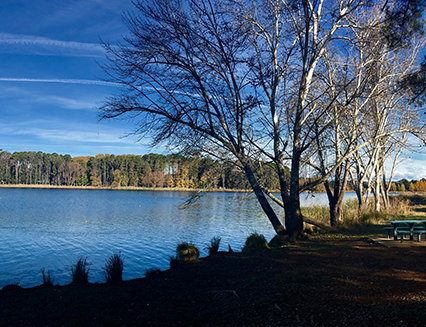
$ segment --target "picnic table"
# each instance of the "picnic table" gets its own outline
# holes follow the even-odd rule
[[[394,237],[394,240],[397,240],[397,236],[399,232],[401,235],[401,241],[403,238],[403,234],[409,234],[410,236],[410,240],[413,240],[413,237],[414,233],[418,234],[418,241],[420,241],[421,234],[426,232],[425,225],[417,227],[414,225],[422,224],[426,224],[426,220],[398,220],[394,221],[387,221],[392,225]],[[408,226],[408,231],[407,228],[407,224]]]

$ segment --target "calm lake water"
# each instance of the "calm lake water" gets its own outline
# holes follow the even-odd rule
[[[30,287],[42,284],[41,269],[50,270],[57,284],[63,285],[71,282],[71,268],[80,257],[87,257],[90,264],[89,282],[104,282],[103,269],[107,258],[120,251],[124,257],[124,269],[123,276],[125,280],[143,277],[146,269],[157,268],[164,270],[169,268],[169,257],[175,254],[176,245],[181,241],[194,242],[201,251],[201,256],[207,256],[206,247],[213,236],[221,237],[220,250],[227,250],[229,245],[236,251],[241,250],[247,237],[254,232],[262,234],[270,241],[275,232],[254,197],[239,193],[228,193],[220,192],[208,193],[187,210],[179,210],[178,206],[186,200],[190,193],[185,192],[134,191],[37,189],[10,189],[0,188],[0,289],[6,285],[16,283],[23,287]],[[315,197],[302,195],[302,205],[327,205],[326,194],[315,194]],[[349,193],[347,197],[355,197]]]

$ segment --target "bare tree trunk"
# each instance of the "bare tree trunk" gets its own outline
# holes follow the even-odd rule
[[[285,234],[285,229],[284,227],[276,215],[273,209],[269,203],[256,178],[251,167],[247,160],[242,161],[244,171],[253,190],[262,208],[272,225],[277,234]]]

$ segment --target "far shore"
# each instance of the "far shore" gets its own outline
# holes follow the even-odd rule
[[[224,188],[216,189],[202,189],[180,188],[175,187],[171,188],[162,188],[140,187],[113,187],[109,186],[105,187],[103,186],[99,187],[89,186],[73,186],[59,185],[37,184],[0,184],[0,188],[26,188],[49,189],[58,189],[93,190],[125,190],[148,191],[170,191],[193,192],[199,192],[197,191],[206,192],[231,192],[248,193],[252,193],[252,190],[230,189],[222,189]],[[280,192],[278,191],[272,191],[275,192]]]
[[[246,193],[253,193],[253,190],[235,189],[227,189],[223,188],[213,189],[203,189],[181,188],[172,187],[170,188],[137,187],[130,186],[128,187],[122,186],[118,187],[104,186],[73,186],[59,185],[37,184],[0,184],[0,188],[26,188],[49,189],[57,189],[90,190],[107,190],[124,191],[128,190],[145,191],[170,191],[193,192],[223,192]],[[391,192],[388,194],[425,194],[421,192],[410,193],[412,192]],[[280,193],[280,190],[271,190],[272,193]],[[306,193],[326,193],[324,192],[303,192]],[[345,192],[354,192],[353,190]]]

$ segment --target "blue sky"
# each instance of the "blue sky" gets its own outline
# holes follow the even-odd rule
[[[116,86],[103,84],[98,78],[104,75],[97,63],[105,61],[105,54],[99,39],[114,44],[127,34],[127,29],[121,19],[121,12],[134,9],[131,0],[1,0],[0,5],[0,148],[11,152],[20,151],[42,151],[48,153],[70,154],[71,156],[94,155],[99,153],[140,155],[152,152],[160,153],[162,149],[152,149],[131,137],[123,137],[127,132],[131,132],[134,126],[124,121],[97,121],[97,108],[108,95],[116,91]],[[406,152],[397,168],[396,181],[402,178],[415,179],[426,177],[425,155]]]
[[[98,122],[96,108],[108,95],[117,91],[114,86],[103,83],[98,79],[104,75],[97,63],[105,61],[105,54],[100,42],[100,38],[113,44],[122,39],[127,30],[121,19],[121,12],[134,8],[129,0],[14,0],[8,1],[2,0],[0,6],[0,148],[11,152],[20,151],[41,151],[49,153],[53,152],[75,156],[103,153],[118,154],[144,154],[159,149],[153,149],[136,142],[136,138],[122,138],[126,133],[132,131],[133,126],[123,121]]]

